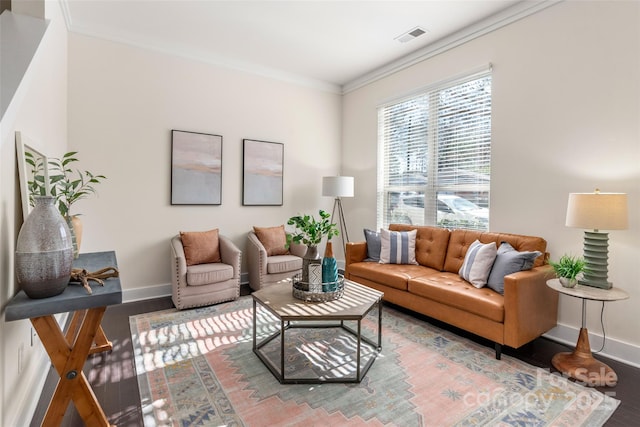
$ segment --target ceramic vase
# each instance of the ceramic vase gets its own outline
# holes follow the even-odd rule
[[[560,277],[559,280],[562,286],[566,288],[572,288],[576,286],[577,284],[577,280],[576,278],[570,279],[572,278]]]
[[[305,254],[303,257],[302,276],[302,282],[309,284],[308,283],[310,282],[309,277],[309,270],[310,265],[318,265],[322,262],[318,253],[317,245],[309,245]]]
[[[20,230],[16,245],[15,270],[18,284],[29,298],[44,298],[54,296],[63,292],[69,283],[73,258],[73,248],[70,230],[64,218],[54,206],[55,197],[47,196],[35,196],[35,207],[26,219]]]
[[[328,292],[332,292],[336,290],[337,286],[338,277],[338,273],[337,262],[333,254],[332,244],[329,240],[326,245],[324,256],[322,260],[322,273],[323,291]]]

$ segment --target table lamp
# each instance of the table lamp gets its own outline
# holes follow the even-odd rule
[[[336,198],[335,199],[331,219],[332,223],[337,208],[338,209],[339,223],[343,249],[346,251],[346,247],[345,242],[349,241],[348,233],[341,201],[341,197],[354,197],[354,177],[344,176],[329,176],[327,177],[323,177],[322,186],[322,195]]]
[[[597,188],[594,193],[570,193],[568,203],[565,226],[592,230],[594,231],[585,231],[584,240],[584,250],[585,268],[583,274],[583,278],[579,280],[580,284],[606,289],[610,289],[612,285],[608,280],[608,234],[600,230],[619,230],[626,229],[628,224],[627,211],[627,195],[623,193],[601,193]]]

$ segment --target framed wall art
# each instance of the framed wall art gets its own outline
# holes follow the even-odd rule
[[[18,165],[19,181],[23,218],[25,220],[33,208],[32,197],[33,193],[45,195],[50,195],[50,185],[48,161],[45,155],[33,148],[33,142],[19,131],[15,131],[16,145],[16,149]],[[42,189],[44,192],[37,192]],[[37,174],[40,178],[35,178]]]
[[[283,205],[283,178],[284,144],[250,139],[243,139],[243,206],[269,206],[267,205],[279,206]]]
[[[221,205],[222,173],[222,136],[177,130],[172,130],[171,188],[171,205]]]

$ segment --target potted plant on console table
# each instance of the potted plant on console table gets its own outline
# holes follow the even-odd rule
[[[339,234],[336,224],[330,222],[330,214],[323,210],[319,210],[320,219],[318,221],[314,216],[308,215],[300,215],[289,218],[287,225],[293,225],[296,229],[291,233],[287,233],[287,248],[292,242],[301,243],[307,246],[307,250],[303,258],[302,278],[303,282],[308,282],[308,271],[309,263],[316,261],[317,262],[320,258],[317,247],[321,242],[325,235],[328,239]]]
[[[50,195],[55,198],[55,203],[58,210],[65,219],[71,232],[75,258],[77,258],[80,248],[82,233],[82,223],[78,215],[71,215],[71,206],[77,201],[88,197],[96,192],[94,185],[107,178],[103,175],[96,175],[88,171],[72,170],[70,165],[79,161],[75,156],[77,152],[66,152],[62,158],[48,158]],[[31,175],[34,179],[28,183],[30,202],[33,206],[33,196],[45,195],[47,190],[44,180],[44,166],[43,162],[35,158],[31,152],[25,152],[26,162],[32,168]]]

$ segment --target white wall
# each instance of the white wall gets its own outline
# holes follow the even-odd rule
[[[353,236],[362,236],[362,227],[375,227],[376,168],[377,138],[376,107],[382,102],[489,63],[493,63],[492,168],[491,211],[490,226],[492,230],[541,236],[547,239],[551,256],[556,259],[564,252],[582,253],[583,230],[564,227],[568,192],[591,192],[597,185],[602,191],[627,192],[629,200],[629,230],[610,232],[610,280],[630,294],[630,299],[606,304],[605,324],[608,341],[605,351],[613,356],[637,363],[640,359],[640,336],[637,326],[637,312],[640,305],[640,275],[637,265],[640,252],[640,2],[571,1],[560,3],[531,16],[345,95],[343,105],[343,173],[356,176],[357,197],[345,200],[346,216]],[[574,344],[581,319],[581,300],[560,296],[559,327],[551,333]],[[596,335],[600,335],[599,304],[589,302],[587,327]],[[599,348],[602,341],[592,336],[592,347]]]
[[[22,221],[21,199],[18,186],[15,141],[15,130],[21,131],[36,149],[46,154],[64,150],[67,142],[67,32],[57,3],[52,2],[47,4],[45,17],[51,21],[31,62],[1,123],[0,158],[0,185],[2,189],[0,203],[0,272],[0,307],[4,307],[9,300],[17,291],[14,276],[14,258],[15,244]],[[32,327],[28,320],[5,322],[4,317],[0,325],[0,426],[17,426],[28,425],[49,366],[47,356],[37,338],[31,340]],[[30,17],[17,17],[18,20],[36,20]],[[18,31],[18,37],[24,37],[29,33]],[[7,50],[3,50],[3,60],[7,60]],[[18,351],[22,351],[22,358],[18,360]]]
[[[164,54],[71,33],[69,39],[69,149],[78,150],[82,168],[106,175],[108,179],[97,187],[99,196],[79,202],[74,213],[83,213],[84,228],[82,252],[116,250],[126,299],[166,291],[170,280],[169,239],[179,231],[205,230],[218,227],[221,233],[231,237],[241,249],[245,249],[246,235],[253,225],[266,226],[284,224],[290,216],[303,212],[317,212],[318,208],[331,209],[333,200],[321,196],[321,176],[338,174],[341,136],[341,96]],[[171,129],[223,135],[222,190],[222,206],[170,206]],[[242,206],[242,138],[249,138],[284,143],[284,205],[280,207]]]

